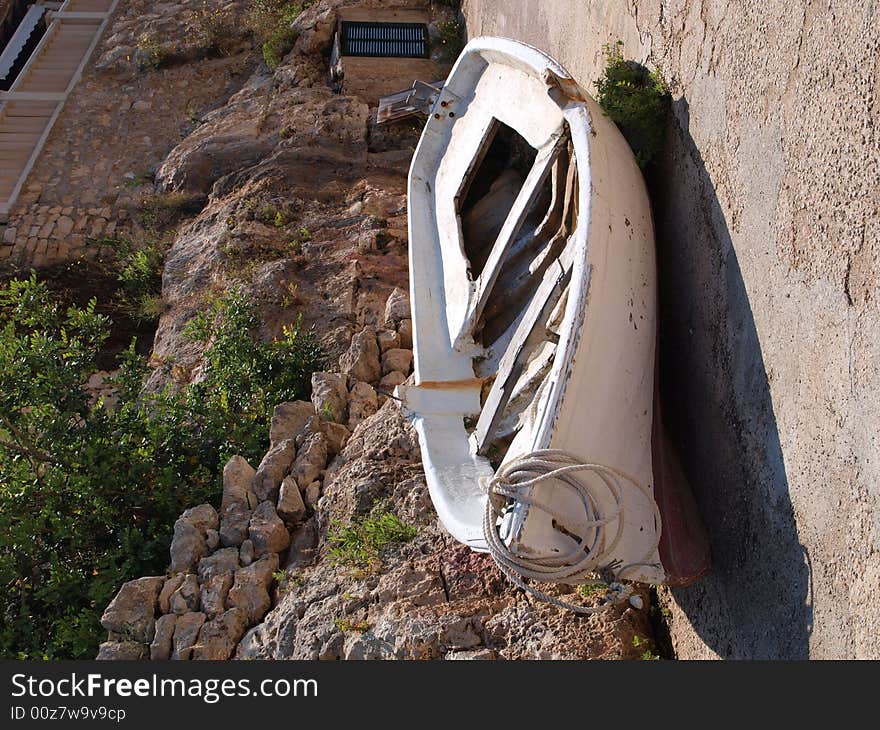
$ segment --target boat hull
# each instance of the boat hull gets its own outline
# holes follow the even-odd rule
[[[397,389],[417,429],[430,493],[441,522],[455,538],[477,550],[488,549],[483,524],[488,487],[499,467],[542,449],[562,449],[582,462],[610,466],[625,482],[620,505],[596,473],[581,474],[599,512],[610,517],[605,531],[622,535],[602,556],[602,564],[617,577],[659,584],[669,579],[658,550],[661,526],[654,497],[654,411],[657,283],[652,217],[642,175],[624,138],[596,104],[555,61],[532,47],[509,39],[479,38],[469,42],[447,80],[413,157],[409,180],[410,289],[414,333],[415,383]],[[595,527],[576,493],[552,482],[541,485],[539,510],[530,497],[510,504],[499,527],[511,552],[538,559],[572,551]],[[462,209],[478,167],[482,171],[494,131],[501,125],[514,131],[536,153],[518,194],[509,198],[510,210],[480,249],[468,237],[468,214]],[[543,250],[552,252],[528,264],[536,280],[525,299],[506,287],[518,247],[524,250],[552,224],[565,233],[550,240]],[[493,464],[491,437],[503,431],[502,413],[522,392],[531,400],[515,414],[516,428]],[[505,306],[512,310],[508,330],[488,343],[489,314],[503,319]],[[498,181],[473,209],[486,218],[486,201],[502,200],[503,187]],[[539,200],[550,203],[542,221],[531,229],[525,222]],[[528,386],[531,371],[541,374],[539,386]]]

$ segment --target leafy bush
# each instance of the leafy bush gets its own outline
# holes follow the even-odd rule
[[[625,60],[622,54],[622,42],[618,41],[614,46],[606,44],[604,48],[606,66],[604,76],[596,81],[598,96],[597,100],[604,111],[618,126],[632,148],[639,166],[644,170],[662,150],[671,97],[659,70],[651,71],[635,61]]]
[[[135,323],[140,324],[157,321],[164,308],[164,304],[161,294],[161,274],[164,254],[157,245],[149,244],[141,248],[134,249],[129,247],[119,255],[121,269],[118,277],[121,287],[119,296],[122,309]]]
[[[199,313],[188,325],[184,335],[195,341],[210,345],[203,356],[204,366],[201,380],[189,387],[187,394],[190,405],[194,410],[200,404],[206,415],[218,422],[214,427],[223,433],[226,443],[222,444],[224,460],[235,453],[259,456],[264,452],[268,441],[268,428],[272,410],[277,403],[309,397],[312,372],[321,370],[326,362],[326,354],[311,331],[302,331],[301,322],[283,328],[282,337],[271,342],[262,342],[255,339],[254,333],[259,324],[259,317],[242,291],[235,289],[226,296],[215,301],[208,311]]]
[[[144,71],[161,69],[167,64],[172,54],[169,48],[159,41],[157,34],[151,33],[144,33],[138,40],[137,45],[136,62],[139,70]]]
[[[310,6],[312,2],[289,2],[285,0],[252,0],[248,10],[247,23],[262,51],[264,60],[270,69],[274,70],[293,47],[298,32],[290,27],[303,10]]]
[[[408,542],[416,536],[417,532],[415,527],[404,522],[394,514],[386,510],[382,505],[377,505],[367,516],[348,525],[334,524],[329,536],[329,551],[334,565],[342,565],[364,571],[374,571],[378,569],[382,550],[391,544]]]
[[[234,290],[191,326],[190,336],[206,344],[204,379],[198,384],[150,395],[142,391],[146,367],[132,345],[124,354],[115,384],[120,402],[112,409],[93,402],[84,385],[108,336],[110,319],[97,313],[94,300],[84,307],[61,307],[35,278],[9,282],[0,289],[0,583],[0,656],[8,658],[92,658],[101,639],[100,614],[122,583],[139,576],[165,572],[174,519],[187,507],[219,498],[221,466],[233,452],[255,460],[264,450],[273,403],[306,396],[310,372],[322,368],[324,356],[313,334],[292,326],[278,342],[262,343],[253,336],[258,318],[242,293]]]
[[[229,55],[234,49],[237,38],[234,13],[229,7],[217,7],[206,0],[202,0],[201,5],[195,9],[195,22],[193,30],[197,42],[209,53],[215,53],[221,56]]]
[[[458,57],[466,44],[466,30],[464,24],[457,19],[441,23],[439,27],[440,53],[441,60],[447,63],[453,63]]]

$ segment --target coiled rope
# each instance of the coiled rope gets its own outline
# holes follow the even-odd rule
[[[659,543],[660,527],[660,513],[650,490],[631,477],[615,469],[596,463],[582,462],[577,456],[562,450],[547,449],[531,452],[504,464],[488,482],[488,497],[484,515],[483,530],[490,553],[504,575],[514,584],[545,602],[585,615],[597,613],[628,597],[632,590],[616,582],[623,578],[626,571],[641,565],[657,565],[650,560]],[[568,487],[579,497],[587,518],[585,535],[579,537],[578,545],[569,552],[525,557],[511,551],[500,534],[499,524],[510,499],[543,511],[561,525],[571,522],[570,515],[559,514],[541,499],[536,488],[552,481]],[[631,484],[646,496],[654,511],[657,539],[640,561],[626,565],[608,559],[623,538],[624,506],[622,481]],[[599,586],[605,582],[587,579],[595,573],[611,574],[610,599],[598,607],[589,607],[568,603],[547,594],[528,584],[526,580],[548,583],[584,582]],[[585,472],[596,474],[612,496],[615,507],[604,515],[597,494],[577,475]],[[616,520],[617,525],[613,535],[608,536],[609,525]]]

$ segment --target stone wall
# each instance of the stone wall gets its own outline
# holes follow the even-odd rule
[[[219,512],[207,503],[189,509],[176,521],[171,545],[169,575],[145,577],[124,584],[101,618],[109,640],[102,645],[97,659],[222,660],[231,658],[246,631],[260,623],[278,597],[279,584],[286,584],[290,576],[279,568],[286,566],[292,571],[316,561],[317,533],[314,516],[325,487],[328,462],[345,449],[353,428],[372,416],[388,398],[375,390],[405,381],[412,364],[411,325],[406,297],[397,289],[388,302],[383,328],[378,334],[370,327],[359,332],[341,363],[343,373],[314,373],[311,402],[297,401],[276,406],[270,428],[270,448],[256,469],[239,456],[232,457],[223,470],[223,489]]]
[[[109,206],[88,208],[20,202],[16,212],[3,232],[3,244],[0,248],[0,260],[9,258],[26,266],[40,267],[82,256],[89,260],[100,253],[102,239],[115,237],[129,230],[127,222],[130,211]],[[39,199],[39,184],[30,184],[28,192],[30,197]]]

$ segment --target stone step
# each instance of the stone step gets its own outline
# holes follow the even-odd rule
[[[40,135],[40,132],[8,132],[0,126],[0,142],[7,142],[30,143],[36,142]]]
[[[0,132],[6,133],[9,132],[22,132],[41,131],[45,128],[46,118],[40,117],[12,117],[10,118],[4,117],[0,119]]]
[[[5,118],[10,119],[39,118],[48,119],[54,111],[57,102],[46,101],[48,102],[13,102],[8,105],[5,110]],[[27,106],[24,104],[33,104],[33,106]]]

